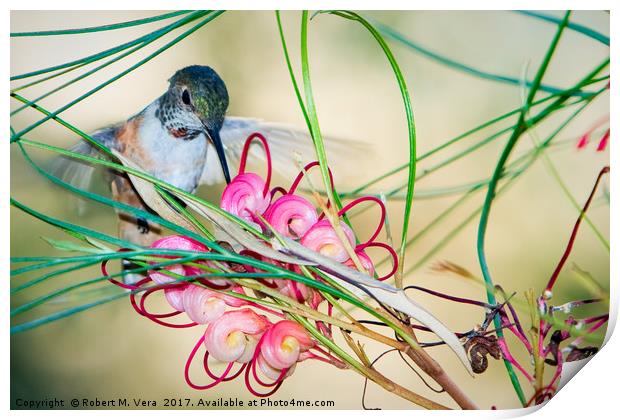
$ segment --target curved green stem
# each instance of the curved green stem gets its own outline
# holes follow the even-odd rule
[[[528,94],[525,105],[520,114],[516,127],[503,150],[497,163],[490,182],[482,209],[478,231],[477,242],[477,251],[481,269],[487,288],[487,299],[490,305],[496,305],[496,300],[494,294],[490,290],[493,286],[493,282],[491,277],[486,259],[485,250],[485,238],[491,206],[494,198],[498,182],[504,170],[504,167],[511,153],[519,138],[526,128],[525,121],[526,113],[533,100],[563,32],[568,22],[571,12],[567,12],[564,17],[538,70]],[[503,360],[511,381],[519,399],[524,406],[527,402],[520,384],[515,372],[510,362]],[[494,321],[498,337],[503,337],[501,319],[496,314]]]

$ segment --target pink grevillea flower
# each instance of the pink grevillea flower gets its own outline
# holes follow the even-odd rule
[[[181,301],[182,309],[176,308],[178,310],[184,310],[188,317],[193,321],[199,324],[206,324],[217,319],[225,313],[227,306],[238,307],[242,306],[247,303],[241,299],[198,286],[190,284],[183,290]],[[239,287],[232,289],[236,292],[243,293],[243,289]]]
[[[282,320],[275,324],[266,332],[261,340],[260,349],[260,355],[257,361],[259,367],[267,377],[276,380],[281,377],[281,370],[293,367],[299,360],[302,353],[312,348],[315,344],[309,334],[301,325],[289,320]]]
[[[240,310],[227,312],[217,319],[209,324],[204,336],[204,343],[211,356],[220,361],[225,362],[235,362],[246,363],[252,360],[258,341],[263,332],[269,327],[270,323],[265,317],[257,314],[253,311],[249,309]]]
[[[266,185],[264,180],[259,175],[252,173],[243,173],[235,177],[226,187],[223,192],[220,205],[221,208],[249,222],[254,223],[258,220],[257,214],[261,215],[268,209],[271,199],[271,194],[269,191],[265,192]]]
[[[279,233],[289,238],[298,239],[302,237],[318,220],[318,215],[314,206],[306,198],[292,194],[286,194],[279,198],[270,206],[265,214],[265,218],[270,225]]]
[[[329,257],[338,262],[344,262],[350,258],[345,247],[328,220],[321,220],[312,226],[301,239],[301,244],[306,247],[325,256]],[[351,246],[355,247],[355,235],[347,224],[339,222]]]
[[[155,248],[203,252],[208,250],[205,246],[194,240],[185,236],[179,235],[173,235],[171,236],[165,237],[153,242],[150,248]],[[174,277],[161,273],[156,270],[149,270],[148,272],[151,279],[158,284],[163,284],[175,281]],[[181,276],[187,275],[184,266],[180,264],[174,264],[165,267],[165,270],[169,271]]]
[[[240,165],[238,174],[225,189],[222,195],[220,207],[225,210],[251,223],[255,223],[259,220],[255,215],[262,215],[267,209],[271,201],[271,194],[269,191],[269,186],[271,179],[271,157],[267,141],[265,137],[259,133],[253,133],[246,139],[240,160]],[[261,177],[255,173],[245,172],[245,168],[250,146],[253,140],[260,141],[267,157],[267,176],[266,181]]]

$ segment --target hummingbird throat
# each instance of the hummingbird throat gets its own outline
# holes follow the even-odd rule
[[[192,120],[196,118],[190,113],[169,100],[165,100],[165,96],[160,99],[158,108],[155,111],[155,116],[158,118],[162,125],[172,137],[188,141],[192,140],[202,134],[203,132],[202,128],[197,128]]]

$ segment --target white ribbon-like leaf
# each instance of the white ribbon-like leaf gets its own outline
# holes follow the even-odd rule
[[[338,284],[360,298],[371,297],[390,307],[410,316],[427,327],[448,345],[457,356],[470,374],[473,376],[472,368],[462,344],[456,335],[451,331],[439,320],[424,308],[407,296],[404,290],[379,281],[368,275],[355,270],[317,253],[286,237],[282,237],[272,240],[272,246],[276,249],[280,249],[306,260],[314,262],[323,270],[333,275]],[[359,286],[367,289],[373,296],[369,296]]]

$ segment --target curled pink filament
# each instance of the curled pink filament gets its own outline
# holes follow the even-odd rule
[[[314,342],[308,333],[301,325],[289,320],[282,320],[272,326],[265,334],[262,341],[260,349],[260,354],[267,366],[271,368],[263,371],[267,376],[274,380],[278,378],[282,369],[290,368],[296,364],[299,359],[301,354],[314,346]],[[261,367],[260,361],[258,366]]]
[[[265,218],[270,225],[279,233],[290,238],[297,239],[301,238],[318,220],[318,215],[314,206],[306,198],[292,194],[286,194],[279,198],[270,206],[265,214]]]
[[[345,247],[328,220],[321,220],[312,226],[301,239],[301,244],[306,247],[325,256],[329,257],[338,262],[344,262],[350,258]],[[352,248],[355,243],[355,236],[349,226],[344,223],[339,222]]]
[[[208,250],[205,246],[190,238],[180,235],[174,235],[165,237],[153,242],[150,248],[155,248],[204,252]],[[175,281],[175,277],[161,273],[156,270],[149,270],[148,272],[151,279],[158,284],[162,284]],[[186,274],[183,264],[173,264],[165,267],[165,270],[169,271],[181,276],[185,276]]]
[[[209,324],[204,335],[204,343],[209,353],[216,359],[223,362],[235,362],[246,363],[252,360],[257,343],[262,333],[269,327],[270,323],[265,317],[257,314],[253,311],[249,309],[242,309],[240,310],[227,312]]]
[[[217,319],[224,314],[228,306],[239,307],[245,304],[244,300],[237,298],[195,285],[190,285],[183,291],[182,300],[182,308],[191,320],[199,324],[206,324]],[[243,293],[238,288],[234,291]]]
[[[254,223],[258,220],[256,214],[262,215],[267,209],[271,200],[271,193],[267,190],[265,194],[266,183],[260,176],[254,173],[243,173],[236,176],[226,187],[223,192],[221,199],[220,207],[228,212],[237,216],[249,222]]]

